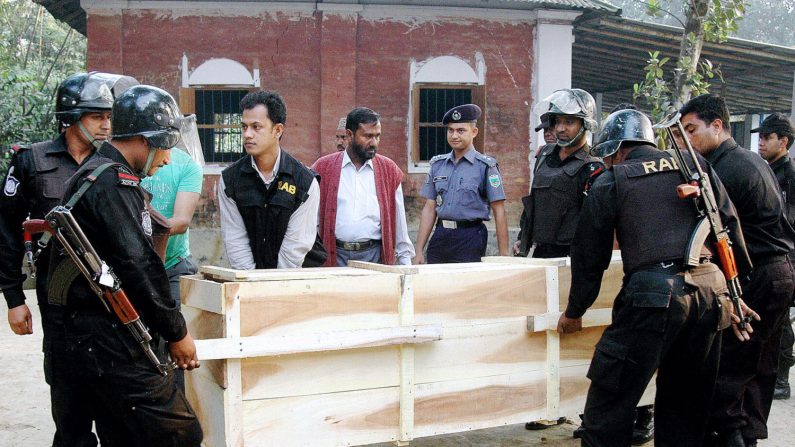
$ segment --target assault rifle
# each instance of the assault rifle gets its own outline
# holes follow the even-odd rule
[[[26,241],[30,240],[33,234],[48,233],[56,237],[66,252],[87,280],[89,285],[108,312],[112,311],[127,328],[141,348],[148,359],[162,375],[166,376],[169,371],[177,368],[173,362],[166,364],[161,363],[150,346],[152,338],[126,294],[121,288],[120,281],[109,266],[101,259],[85,235],[69,209],[63,206],[53,208],[43,219],[29,219],[22,223]],[[32,244],[26,244],[26,259],[32,257]]]
[[[685,132],[680,120],[681,114],[675,111],[653,127],[657,129],[665,129],[673,147],[669,152],[674,158],[685,183],[677,186],[677,194],[680,199],[692,199],[696,207],[699,220],[695,229],[689,240],[685,255],[685,264],[689,266],[698,266],[702,248],[708,239],[712,235],[714,248],[720,261],[720,267],[727,282],[729,294],[736,314],[740,319],[738,330],[744,331],[750,319],[743,314],[740,303],[742,291],[738,275],[738,270],[727,229],[723,224],[720,217],[717,204],[709,178],[702,169],[692,145],[686,137]],[[695,167],[694,171],[690,169],[678,145],[673,129],[674,127],[678,130]]]

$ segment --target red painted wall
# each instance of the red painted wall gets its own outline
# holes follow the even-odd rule
[[[437,18],[433,20],[369,19],[355,15],[276,13],[253,17],[177,16],[154,10],[126,10],[118,15],[88,14],[88,69],[130,74],[142,82],[162,87],[177,97],[181,81],[180,63],[183,53],[187,55],[191,71],[208,59],[223,57],[238,61],[249,69],[258,66],[262,88],[276,90],[284,97],[288,108],[287,128],[282,146],[306,164],[310,164],[318,157],[333,150],[333,137],[338,119],[355,106],[368,106],[382,115],[381,153],[393,159],[406,171],[407,161],[410,62],[448,55],[457,56],[476,68],[475,53],[480,52],[486,60],[486,127],[480,134],[485,140],[485,152],[498,159],[505,183],[510,223],[516,226],[521,208],[520,198],[528,191],[529,109],[533,62],[533,24],[493,20]],[[406,175],[404,190],[412,219],[417,217],[422,200],[416,199],[425,174]],[[212,224],[217,218],[213,195],[215,179],[207,178],[198,222]]]

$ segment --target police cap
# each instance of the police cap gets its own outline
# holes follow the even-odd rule
[[[786,136],[792,139],[795,134],[795,130],[791,121],[784,113],[776,112],[765,118],[759,127],[751,130],[750,133],[755,133],[759,132],[763,134],[770,134],[775,133],[780,137]]]
[[[475,122],[479,119],[482,113],[480,107],[474,104],[464,104],[451,109],[446,112],[443,118],[442,123],[446,125],[452,123]]]

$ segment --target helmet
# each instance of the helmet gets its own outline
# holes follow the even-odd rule
[[[535,109],[535,113],[540,116],[547,114],[554,115],[572,115],[583,119],[585,129],[595,133],[598,129],[598,125],[595,119],[595,112],[596,106],[593,97],[587,92],[581,89],[562,89],[556,91],[536,105]]]
[[[606,157],[615,153],[623,142],[642,142],[656,147],[655,137],[651,122],[645,114],[637,110],[625,109],[610,114],[605,120],[601,130],[596,135],[594,139],[591,154],[598,157]]]
[[[149,144],[151,149],[165,148],[170,149],[175,146],[180,139],[180,130],[183,124],[183,118],[173,97],[167,92],[159,88],[147,85],[139,85],[130,88],[119,96],[113,104],[111,122],[113,133],[113,139],[121,139],[136,136],[143,136]]]
[[[137,85],[138,81],[131,77],[122,75],[96,72],[77,73],[64,80],[58,87],[56,101],[55,114],[63,126],[67,127],[77,122],[85,112],[93,112],[110,111],[115,97],[131,86]]]

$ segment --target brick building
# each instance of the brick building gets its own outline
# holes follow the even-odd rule
[[[516,226],[521,209],[520,198],[528,192],[530,175],[528,152],[538,146],[539,137],[532,130],[538,120],[530,111],[536,100],[557,89],[571,86],[573,21],[581,16],[616,14],[617,10],[606,2],[595,0],[496,0],[398,1],[378,0],[284,1],[203,1],[35,0],[88,37],[87,69],[123,73],[170,91],[179,101],[184,113],[197,113],[207,166],[205,189],[195,225],[213,226],[217,221],[214,191],[221,168],[243,154],[239,131],[239,98],[252,88],[274,89],[284,96],[289,111],[283,147],[306,164],[335,149],[332,141],[338,120],[355,106],[368,106],[382,114],[383,135],[379,152],[395,160],[407,175],[403,185],[411,221],[415,221],[422,203],[417,197],[432,155],[449,151],[440,117],[450,106],[475,101],[485,109],[477,148],[499,160],[508,198],[509,224]]]

